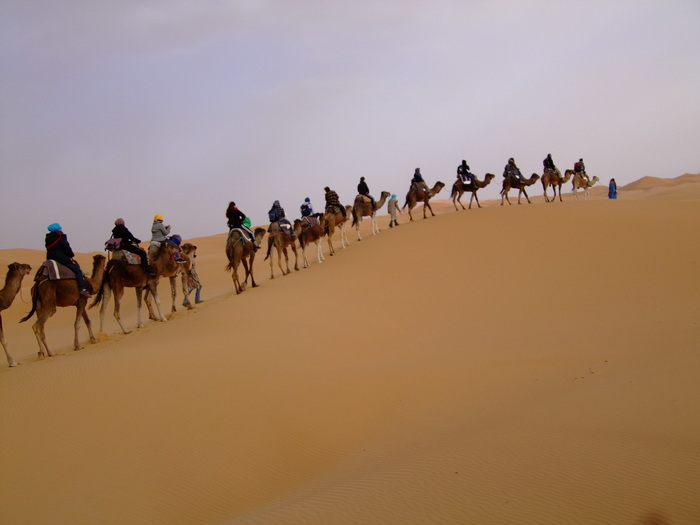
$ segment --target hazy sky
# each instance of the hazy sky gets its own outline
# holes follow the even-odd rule
[[[672,177],[700,170],[700,3],[696,0],[385,1],[255,0],[0,0],[0,248],[42,248],[47,224],[60,221],[76,251],[101,250],[117,217],[123,217],[134,234],[147,241],[154,213],[161,213],[183,238],[226,232],[225,208],[231,199],[256,223],[265,223],[272,200],[279,199],[291,218],[297,217],[302,199],[308,195],[319,210],[323,204],[323,186],[330,185],[348,205],[355,196],[359,176],[365,176],[373,195],[385,190],[404,196],[415,168],[420,167],[428,183],[453,182],[457,165],[464,157],[480,179],[487,171],[498,175],[482,198],[497,196],[507,158],[513,156],[524,173],[540,172],[547,152],[564,169],[583,156],[589,172],[607,182],[613,175],[621,185],[644,176]]]

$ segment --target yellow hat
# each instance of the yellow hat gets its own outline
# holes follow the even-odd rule
[[[154,217],[154,221],[161,221],[163,220],[163,216],[160,214],[156,214]]]

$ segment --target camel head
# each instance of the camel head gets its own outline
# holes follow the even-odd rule
[[[16,262],[9,264],[8,267],[8,277],[12,273],[19,273],[23,277],[29,275],[32,269],[30,265]]]
[[[495,175],[491,173],[486,173],[485,176],[484,180],[488,183],[489,182],[495,178]]]
[[[195,257],[196,255],[197,246],[190,243],[184,243],[181,247],[183,252],[189,256],[191,258]]]
[[[93,256],[93,268],[96,268],[100,266],[104,266],[106,259],[107,258],[103,255],[101,254],[97,254]]]
[[[435,183],[435,185],[431,191],[434,195],[438,193],[443,189],[445,185],[443,182],[439,181]]]

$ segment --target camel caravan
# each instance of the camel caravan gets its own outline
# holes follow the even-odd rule
[[[136,296],[136,328],[143,327],[142,306],[145,301],[149,319],[166,322],[158,291],[158,283],[161,278],[169,279],[171,294],[171,314],[176,312],[178,280],[183,294],[182,305],[189,309],[195,308],[189,299],[194,283],[199,281],[193,266],[197,247],[170,233],[170,226],[164,225],[162,215],[154,216],[148,253],[140,248],[141,241],[133,236],[121,219],[116,219],[111,238],[104,244],[109,258],[99,254],[94,256],[90,276],[83,276],[60,225],[52,224],[46,237],[47,259],[36,272],[31,290],[31,311],[19,321],[24,322],[37,315],[32,327],[37,341],[39,358],[54,356],[46,341],[45,326],[58,307],[76,307],[73,348],[80,350],[79,332],[81,321],[85,322],[91,344],[96,342],[87,310],[100,305],[100,332],[104,331],[104,319],[110,300],[113,296],[113,315],[123,334],[131,333],[121,321],[120,306],[126,288],[133,288]],[[231,202],[227,211],[229,230],[224,250],[228,263],[224,268],[231,273],[235,294],[241,294],[249,286],[256,288],[253,263],[266,235],[267,247],[264,260],[270,260],[270,280],[275,278],[275,259],[282,276],[290,274],[289,250],[294,254],[294,270],[299,271],[298,250],[302,253],[303,268],[310,268],[307,247],[315,245],[317,263],[324,263],[323,242],[325,237],[330,257],[336,253],[334,241],[337,232],[342,250],[350,245],[345,228],[349,219],[357,234],[357,240],[361,241],[360,227],[365,216],[371,220],[371,235],[378,235],[377,213],[387,204],[391,228],[399,225],[396,213],[407,208],[410,221],[414,220],[412,213],[418,204],[423,204],[423,219],[435,215],[429,201],[441,192],[445,184],[438,180],[431,188],[423,179],[420,168],[416,169],[403,205],[389,191],[382,191],[378,200],[373,198],[363,176],[352,205],[343,205],[336,193],[326,186],[324,212],[314,213],[308,196],[300,208],[302,217],[291,224],[277,200],[269,213],[270,223],[267,229],[260,227],[251,230],[250,220]],[[562,201],[561,187],[572,179],[574,198],[578,200],[578,190],[584,190],[584,199],[591,200],[589,189],[599,182],[598,177],[588,178],[582,159],[562,175],[549,156],[544,161],[544,172],[525,179],[511,157],[504,169],[500,203],[509,202],[509,190],[518,190],[518,205],[522,195],[531,204],[527,189],[541,179],[545,202]],[[465,160],[457,167],[457,179],[452,185],[450,199],[456,211],[470,209],[474,201],[481,208],[477,193],[496,179],[494,174],[486,173],[482,181],[472,174]],[[4,286],[0,293],[0,337],[9,367],[19,364],[11,356],[2,326],[1,312],[10,307],[21,288],[22,281],[33,270],[28,264],[15,263],[9,264]],[[465,193],[471,193],[467,209],[460,200]],[[551,185],[553,192],[551,199],[546,192]],[[203,302],[199,299],[200,283],[196,302]]]

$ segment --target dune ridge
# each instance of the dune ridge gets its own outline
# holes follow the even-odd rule
[[[47,336],[58,356],[38,362],[31,327],[15,323],[27,306],[17,302],[2,316],[17,368],[0,367],[1,523],[612,523],[697,523],[700,519],[700,453],[697,374],[700,369],[698,246],[694,239],[700,226],[700,175],[676,185],[633,190],[616,201],[599,198],[503,207],[493,200],[479,209],[455,213],[451,201],[435,202],[436,217],[386,228],[387,217],[380,217],[381,234],[368,236],[369,221],[364,221],[362,242],[350,231],[351,246],[312,268],[269,280],[269,265],[258,258],[255,270],[260,287],[236,296],[224,265],[224,234],[194,240],[205,303],[123,336],[109,310],[100,343],[72,352],[72,312],[62,308],[46,325]],[[44,254],[0,252],[0,263],[21,255],[34,267]],[[124,323],[135,326],[133,293],[126,294]],[[32,281],[23,281],[25,300]]]

